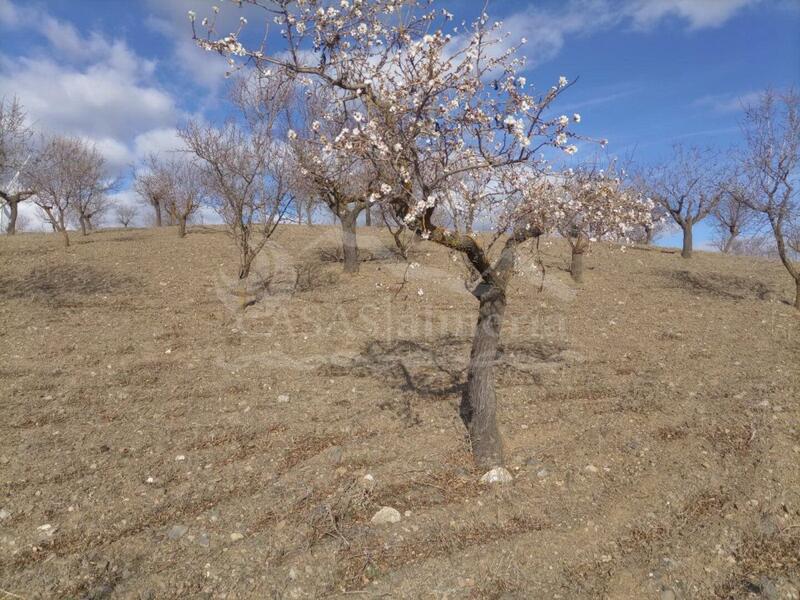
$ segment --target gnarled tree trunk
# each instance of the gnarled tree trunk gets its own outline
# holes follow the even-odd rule
[[[85,216],[81,215],[79,219],[80,224],[83,237],[88,235],[87,224],[87,220]]]
[[[722,251],[727,254],[731,252],[735,241],[738,236],[739,232],[732,226],[729,231],[729,235],[726,241]]]
[[[182,216],[177,216],[178,226],[178,236],[183,239],[186,235],[187,218]]]
[[[693,247],[693,224],[691,220],[687,220],[682,224],[683,236],[683,245],[681,255],[683,258],[687,259],[692,257]]]
[[[353,274],[359,272],[359,266],[358,251],[356,233],[356,223],[359,210],[355,210],[343,214],[340,218],[342,230],[342,238],[344,265],[344,272]]]
[[[16,232],[16,224],[18,216],[18,202],[13,200],[8,202],[9,210],[8,217],[9,215],[9,220],[6,227],[6,233],[9,235],[14,235]]]
[[[583,261],[584,251],[576,246],[572,248],[570,271],[571,276],[576,283],[583,283],[584,264]]]
[[[652,226],[645,225],[644,228],[645,235],[644,244],[648,246],[652,244],[655,233],[655,228]]]
[[[156,227],[162,227],[162,211],[160,203],[154,203],[153,205],[155,213],[155,219]]]
[[[797,310],[800,310],[800,278],[799,278],[795,280],[796,286],[796,294],[794,306]]]
[[[460,415],[469,433],[473,455],[478,466],[489,469],[503,464],[502,440],[497,423],[496,412],[497,406],[494,369],[499,343],[502,320],[506,306],[505,290],[482,283],[477,294],[480,303],[478,319],[474,334],[468,370],[467,386],[462,398],[460,409]]]

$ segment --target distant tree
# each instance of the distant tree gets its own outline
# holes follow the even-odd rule
[[[197,158],[207,198],[226,224],[239,252],[238,287],[242,311],[247,305],[247,281],[255,259],[273,234],[291,206],[298,204],[292,194],[292,182],[296,174],[288,148],[284,142],[289,103],[294,97],[294,83],[289,79],[273,80],[269,86],[256,73],[252,78],[239,78],[232,89],[231,96],[240,113],[238,120],[230,120],[220,128],[205,125],[192,121],[179,132],[185,146]]]
[[[25,188],[22,182],[26,180],[25,171],[31,166],[31,159],[33,151],[32,140],[32,131],[26,124],[26,116],[22,106],[16,98],[9,100],[3,97],[0,101],[0,210],[3,210],[7,217],[6,234],[13,235],[16,231],[19,203],[31,198],[35,194],[35,190]]]
[[[603,239],[617,240],[621,238],[628,240],[638,224],[647,224],[652,215],[653,201],[643,197],[636,187],[626,185],[623,172],[613,163],[606,169],[599,169],[596,165],[567,171],[561,175],[563,182],[560,190],[556,191],[558,211],[555,223],[559,232],[569,243],[571,250],[570,274],[575,282],[582,283],[584,270],[583,257],[593,243]],[[544,188],[540,193],[548,193]]]
[[[118,204],[115,208],[115,213],[117,220],[124,228],[128,228],[130,224],[134,221],[138,214],[138,210],[135,206],[128,204]]]
[[[114,183],[107,181],[95,191],[81,196],[75,203],[72,210],[74,217],[81,229],[83,235],[86,236],[89,232],[93,230],[97,221],[107,211],[110,206],[110,202],[106,193],[112,188]]]
[[[179,134],[189,150],[199,159],[202,171],[202,179],[208,198],[225,223],[239,251],[238,281],[242,310],[246,305],[246,284],[253,262],[274,232],[292,202],[290,179],[292,175],[285,146],[276,144],[268,123],[262,123],[255,129],[247,129],[230,121],[220,129],[191,122]]]
[[[796,255],[792,255],[792,247],[800,220],[800,203],[798,199],[798,170],[800,166],[800,94],[794,89],[782,92],[769,89],[762,94],[757,102],[746,107],[742,127],[746,144],[742,160],[745,171],[753,182],[754,192],[747,201],[750,207],[764,216],[772,231],[780,260],[794,280],[796,285],[795,308],[800,309],[800,264]]]
[[[157,155],[151,153],[140,167],[134,171],[134,188],[141,198],[154,209],[156,227],[163,227],[163,214],[169,193],[170,175],[166,169],[166,163]]]
[[[67,224],[70,216],[82,206],[88,206],[97,198],[103,195],[108,188],[108,183],[105,168],[105,160],[95,147],[79,138],[56,135],[44,139],[33,166],[26,175],[25,184],[36,191],[35,201],[48,223],[58,232],[62,234],[65,246],[70,246]]]
[[[649,192],[654,201],[659,203],[681,229],[683,233],[682,258],[691,258],[693,250],[693,226],[711,214],[718,204],[724,193],[723,182],[724,176],[720,167],[718,157],[710,151],[676,145],[673,149],[673,155],[670,161],[652,170],[649,176]]]
[[[733,180],[724,184],[724,192],[719,202],[712,212],[712,227],[714,231],[712,242],[720,251],[727,254],[733,251],[740,236],[746,233],[758,222],[759,214],[751,208],[753,190],[752,185],[746,177],[741,180]]]
[[[321,152],[317,140],[322,136],[334,138],[342,130],[356,130],[364,117],[361,112],[343,110],[335,101],[335,94],[319,85],[308,90],[305,96],[298,131],[292,130],[288,135],[294,157],[299,169],[299,176],[296,180],[297,194],[318,198],[340,221],[342,233],[343,272],[353,274],[359,271],[358,247],[356,226],[360,215],[379,198],[381,185],[386,194],[392,188],[387,184],[381,184],[379,170],[369,161],[342,150],[331,148]]]
[[[187,231],[187,226],[191,218],[199,211],[206,196],[206,187],[202,167],[197,161],[187,157],[167,159],[162,165],[167,176],[166,180],[168,193],[164,201],[164,205],[173,223],[177,224],[178,237],[185,238]]]

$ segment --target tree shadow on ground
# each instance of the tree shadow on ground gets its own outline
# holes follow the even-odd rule
[[[58,266],[37,266],[24,276],[18,277],[0,276],[0,300],[24,299],[52,304],[59,304],[65,301],[91,297],[97,295],[104,295],[141,286],[141,283],[131,276],[98,269],[91,266],[56,265]]]
[[[413,420],[414,414],[411,405],[411,398],[451,401],[460,399],[466,389],[467,373],[471,344],[471,338],[446,335],[428,340],[373,340],[365,344],[359,354],[346,365],[326,365],[320,368],[325,376],[347,375],[376,379],[403,393],[401,397],[382,402],[381,408],[390,408],[405,418]],[[495,366],[499,385],[541,385],[544,371],[552,370],[567,360],[563,345],[545,340],[533,339],[510,342],[500,347],[496,355]]]
[[[763,282],[720,273],[696,273],[683,270],[679,271],[666,271],[661,274],[676,283],[675,287],[689,291],[695,294],[705,294],[717,298],[733,300],[773,300],[775,296],[775,290]]]

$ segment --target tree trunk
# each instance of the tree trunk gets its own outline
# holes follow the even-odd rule
[[[18,202],[13,200],[8,202],[9,208],[9,220],[6,229],[6,233],[9,235],[14,235],[16,232],[16,223],[18,215]]]
[[[368,207],[365,212],[365,225],[369,227],[370,226],[372,225],[371,213],[371,209]]]
[[[652,226],[644,226],[645,236],[644,244],[648,246],[652,244],[655,232],[655,228]]]
[[[79,219],[82,233],[83,237],[88,235],[87,228],[87,221],[86,219],[82,214]]]
[[[309,202],[306,207],[307,225],[312,227],[313,223],[313,217],[312,219],[313,208],[312,204]]]
[[[160,203],[154,203],[153,206],[155,211],[155,215],[156,227],[162,227],[162,212]]]
[[[800,278],[799,278],[795,280],[796,284],[796,294],[794,306],[796,309],[800,311]]]
[[[359,211],[352,211],[341,217],[341,221],[343,245],[344,267],[344,272],[353,274],[359,272],[359,266],[358,251],[356,235],[356,222]]]
[[[60,230],[61,233],[63,238],[65,248],[70,246],[70,241],[68,233],[66,227],[62,226]]]
[[[502,441],[496,419],[496,400],[494,370],[503,315],[506,307],[506,298],[503,290],[488,287],[480,296],[479,315],[474,335],[468,371],[467,388],[462,396],[460,415],[468,430],[473,453],[477,466],[487,470],[503,464],[503,454]]]
[[[570,273],[573,279],[577,283],[582,283],[584,270],[583,265],[583,251],[573,246],[571,257]]]
[[[187,218],[180,216],[177,218],[178,222],[178,234],[180,238],[184,238],[186,235],[186,224]]]
[[[726,254],[730,253],[733,247],[735,241],[739,234],[739,232],[736,227],[729,227],[729,236],[727,239],[722,252]]]
[[[682,225],[683,233],[683,246],[681,255],[683,258],[688,259],[692,257],[693,245],[693,225],[691,221],[687,221]]]

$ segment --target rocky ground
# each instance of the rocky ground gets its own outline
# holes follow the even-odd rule
[[[0,242],[0,598],[514,598],[799,599],[800,580],[800,316],[789,305],[792,281],[777,262],[700,253],[690,261],[656,250],[597,247],[587,258],[586,283],[576,287],[568,277],[566,249],[556,241],[525,253],[513,288],[498,366],[500,413],[511,483],[484,485],[474,470],[457,410],[476,312],[459,258],[424,242],[414,248],[411,267],[391,254],[391,238],[375,229],[360,230],[365,261],[358,276],[345,276],[335,259],[336,229],[285,226],[258,265],[256,302],[242,315],[231,291],[236,259],[230,239],[220,229],[196,228],[182,241],[172,231],[104,231],[80,238],[66,251],[55,236],[26,233]]]

